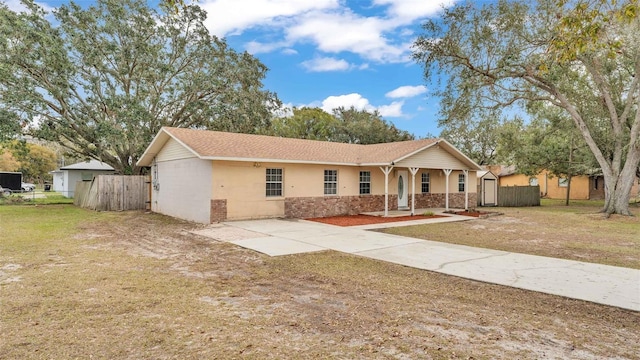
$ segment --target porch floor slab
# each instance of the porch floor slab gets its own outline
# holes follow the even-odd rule
[[[437,215],[451,215],[445,213],[446,209],[444,208],[419,208],[415,210],[414,214],[419,215],[417,214],[422,214],[426,212],[431,212]],[[392,217],[411,216],[411,210],[409,209],[407,210],[388,210],[388,217]],[[366,212],[362,213],[363,215],[376,216],[384,216],[384,211],[375,211],[373,212]],[[465,209],[457,209],[451,208],[448,210],[457,210],[462,211]]]

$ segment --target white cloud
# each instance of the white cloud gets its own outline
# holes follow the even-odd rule
[[[377,107],[372,105],[367,98],[364,98],[361,94],[355,93],[336,96],[330,96],[323,100],[321,107],[325,112],[332,113],[333,109],[340,107],[348,108],[353,107],[358,110],[364,110],[371,112],[378,110],[381,116],[386,117],[401,117],[405,116],[402,112],[402,108],[404,104],[404,101],[395,101],[388,105],[384,105]]]
[[[334,8],[338,6],[338,0],[318,0],[310,1],[288,0],[252,0],[249,4],[247,1],[231,0],[203,0],[197,5],[206,10],[208,15],[205,24],[212,33],[219,36],[226,36],[230,34],[242,33],[246,29],[256,26],[261,26],[277,24],[279,20],[294,19],[298,16],[307,12],[315,10],[322,10]]]
[[[407,98],[416,96],[427,92],[427,88],[422,85],[417,86],[402,86],[395,89],[385,94],[386,97],[391,98]]]
[[[455,2],[455,0],[443,0],[439,1],[429,0],[373,0],[374,5],[389,6],[388,13],[392,18],[398,19],[398,21],[409,22],[418,19],[433,16],[439,13],[443,8],[452,6]]]
[[[27,11],[27,8],[19,1],[21,0],[6,0],[4,2],[8,9],[13,11],[16,12],[23,12]],[[36,1],[35,3],[42,8],[48,13],[51,13],[54,9],[54,8],[47,4],[42,2],[38,2]]]
[[[289,102],[290,103],[283,103],[280,107],[280,108],[273,111],[273,114],[277,117],[288,117],[293,115],[293,110],[294,106],[293,104]]]
[[[310,43],[322,52],[330,54],[349,52],[356,54],[364,59],[380,63],[411,62],[410,56],[413,33],[412,27],[416,25],[416,21],[436,15],[442,10],[442,6],[450,6],[457,0],[373,0],[373,6],[379,7],[379,16],[368,16],[355,13],[349,6],[349,2],[341,0],[318,0],[310,1],[288,0],[252,0],[249,7],[246,1],[232,0],[201,0],[199,5],[207,11],[208,17],[205,24],[213,34],[220,36],[240,34],[247,30],[259,28],[259,31],[273,41],[262,42],[254,41],[247,44],[247,50],[252,53],[270,52],[282,48],[291,48],[301,43]]]
[[[357,93],[351,93],[351,94],[335,96],[330,96],[323,100],[321,108],[327,112],[331,113],[333,109],[340,107],[348,108],[353,107],[359,110],[363,110],[372,111],[376,109],[370,104],[368,99]]]
[[[405,115],[402,112],[402,106],[404,105],[404,101],[395,101],[390,104],[381,106],[377,109],[382,117],[401,117]]]
[[[340,71],[348,70],[351,66],[348,62],[342,59],[339,59],[327,57],[323,57],[305,61],[301,65],[309,71],[314,72]]]
[[[245,46],[246,51],[252,54],[265,53],[271,52],[272,51],[281,47],[281,44],[277,43],[262,43],[254,41],[249,41]]]
[[[286,48],[282,50],[281,53],[287,55],[297,55],[298,53],[299,52],[294,49],[290,48]]]
[[[338,53],[346,51],[355,53],[366,59],[370,59],[379,62],[393,62],[404,61],[404,55],[410,51],[410,43],[392,45],[384,35],[384,31],[393,30],[394,25],[386,20],[374,17],[362,17],[347,9],[342,12],[311,13],[301,17],[297,23],[285,30],[287,42],[293,43],[312,41],[322,52],[333,53]]]

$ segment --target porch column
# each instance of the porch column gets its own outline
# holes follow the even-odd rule
[[[409,169],[412,175],[412,195],[411,212],[412,217],[415,213],[415,176],[419,169],[418,167],[411,167]]]
[[[468,187],[469,182],[468,180],[469,170],[463,170],[463,171],[465,178],[465,210],[468,210]]]
[[[452,170],[453,169],[443,169],[443,173],[444,172],[446,177],[445,182],[445,191],[446,195],[445,200],[445,210],[448,211],[449,209],[449,175],[451,174]]]
[[[387,217],[388,215],[388,176],[391,171],[392,171],[393,167],[385,166],[384,168],[380,167],[380,169],[385,175],[385,197],[384,212],[384,216]]]

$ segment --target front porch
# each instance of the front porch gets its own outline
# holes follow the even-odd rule
[[[430,209],[444,207],[444,212],[454,208],[465,210],[469,209],[469,204],[476,205],[476,184],[470,182],[470,169],[465,169],[431,168],[415,166],[397,166],[393,164],[389,166],[379,167],[385,177],[384,202],[384,210],[382,216],[391,216],[390,211],[400,212],[406,215],[414,215],[422,213],[418,209]],[[390,177],[396,178],[394,186],[390,188]],[[392,195],[396,200],[389,199]],[[474,189],[470,194],[470,188]]]

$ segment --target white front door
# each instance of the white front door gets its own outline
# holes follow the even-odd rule
[[[398,170],[398,209],[408,209],[408,188],[409,190],[408,181],[408,171],[404,170]]]

